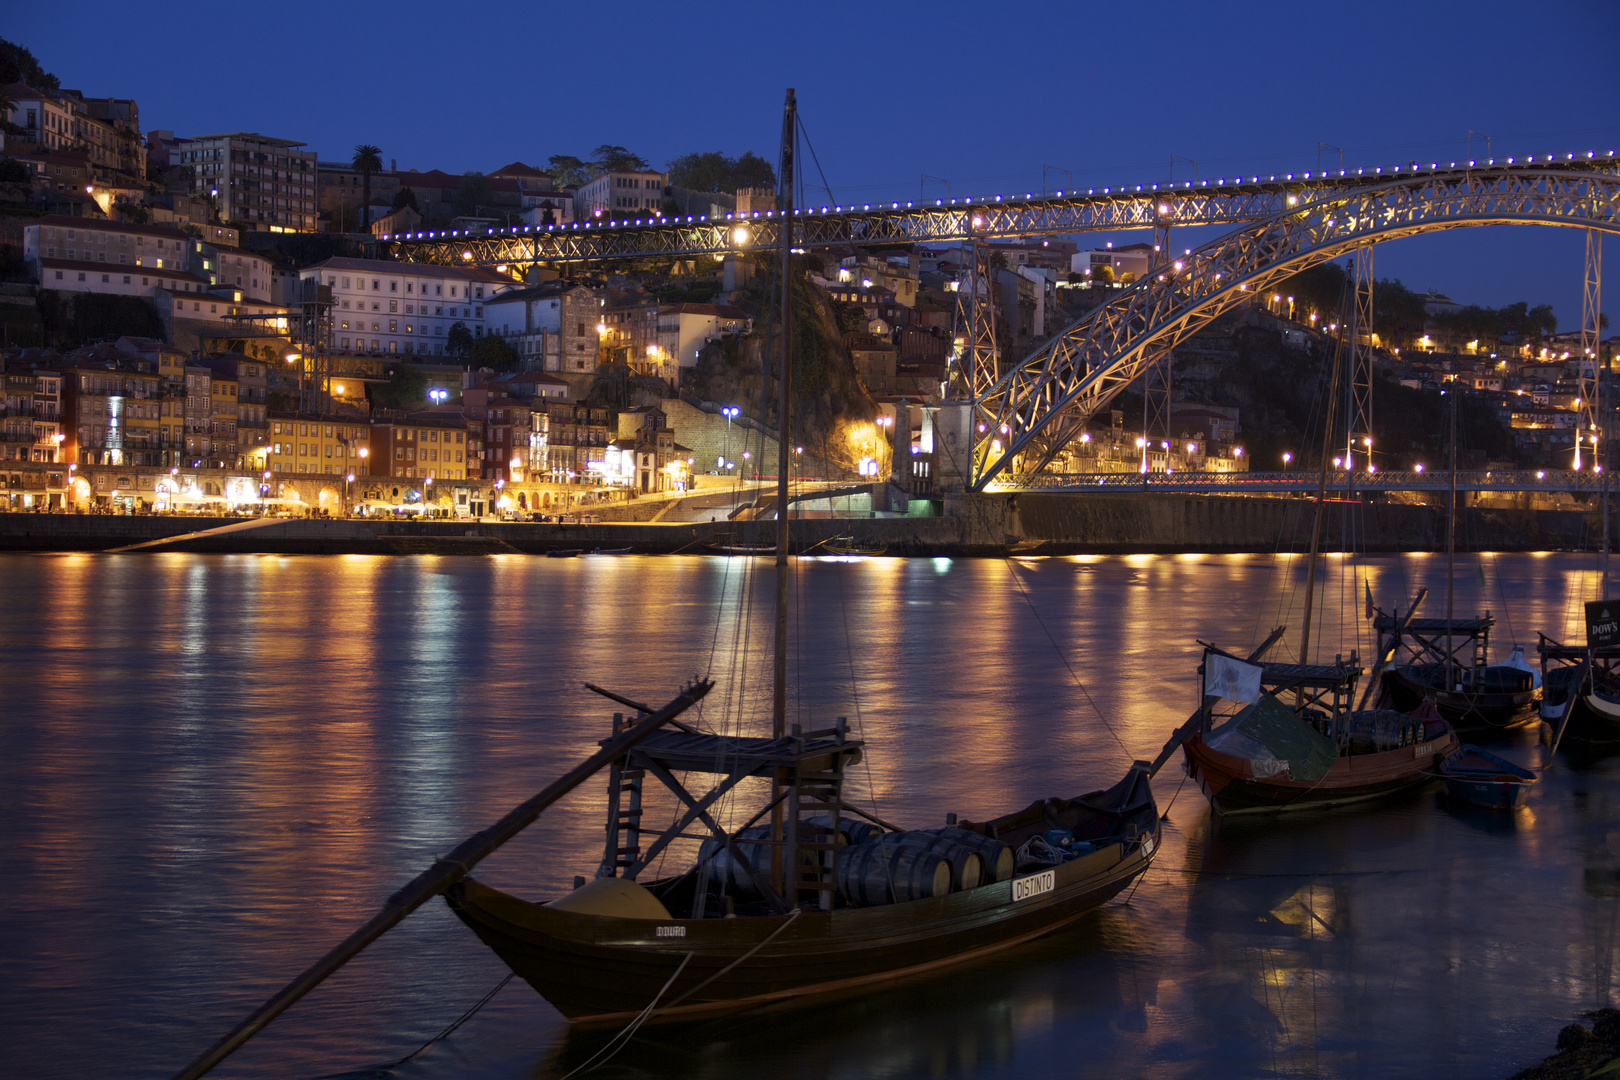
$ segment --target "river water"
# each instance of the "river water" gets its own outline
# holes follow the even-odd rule
[[[596,748],[615,706],[583,689],[585,680],[660,703],[696,674],[719,678],[701,718],[713,727],[759,715],[769,693],[769,608],[773,569],[728,558],[328,557],[74,555],[0,556],[0,862],[9,885],[0,915],[0,1043],[7,1076],[170,1076],[441,854]],[[1064,932],[971,966],[848,1000],[685,1027],[648,1027],[597,1075],[661,1077],[1502,1077],[1551,1053],[1557,1030],[1584,1010],[1612,1003],[1620,907],[1620,794],[1616,764],[1558,757],[1513,816],[1455,807],[1433,788],[1377,806],[1268,822],[1216,820],[1175,761],[1154,782],[1169,819],[1159,857],[1136,890]],[[800,560],[793,575],[793,718],[818,725],[845,714],[869,744],[855,793],[885,817],[928,828],[952,811],[976,818],[1113,783],[1134,758],[1151,757],[1196,704],[1198,638],[1241,649],[1298,615],[1303,560],[1247,555],[987,560]],[[512,981],[452,1036],[394,1067],[500,983],[506,969],[438,901],[418,912],[228,1061],[221,1077],[560,1077],[585,1061],[607,1036],[571,1029],[527,985]],[[1497,655],[1542,631],[1576,641],[1579,603],[1597,590],[1591,557],[1549,554],[1460,559],[1455,610],[1495,612]],[[600,860],[602,789],[592,782],[479,868],[481,880],[535,899],[556,895]],[[1426,615],[1445,614],[1445,559],[1418,555],[1329,562],[1321,588],[1320,656],[1372,649],[1363,589],[1387,608],[1427,584]],[[1527,732],[1497,749],[1538,768],[1545,752]]]

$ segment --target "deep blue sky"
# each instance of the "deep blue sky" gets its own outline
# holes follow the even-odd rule
[[[190,135],[242,129],[306,141],[324,159],[347,159],[356,143],[373,142],[402,168],[489,171],[517,158],[539,166],[554,152],[585,156],[600,143],[622,144],[658,165],[689,150],[756,151],[774,162],[784,87],[796,86],[803,122],[839,201],[916,198],[921,174],[950,178],[954,195],[1040,190],[1043,164],[1072,170],[1077,187],[1168,179],[1172,154],[1198,160],[1201,177],[1316,168],[1318,141],[1343,147],[1348,166],[1463,156],[1469,129],[1492,135],[1495,155],[1620,149],[1620,4],[1612,0],[1545,0],[1539,3],[1138,3],[676,4],[587,5],[462,5],[395,0],[387,5],[290,3],[132,8],[126,3],[54,3],[9,8],[0,35],[28,46],[69,88],[138,100],[144,126]],[[1553,302],[1565,330],[1579,323],[1582,238],[1576,230],[1522,228],[1475,230],[1384,245],[1376,271],[1468,303]],[[1611,243],[1611,306],[1620,311],[1620,251]]]

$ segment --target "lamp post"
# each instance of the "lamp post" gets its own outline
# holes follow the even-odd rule
[[[431,487],[433,483],[433,478],[431,475],[425,478],[422,495],[423,505],[423,512],[422,517],[425,519],[428,515],[431,496]]]
[[[261,499],[261,516],[264,516],[267,510],[266,503],[270,490],[271,470],[265,470],[262,474],[260,487],[259,488]]]
[[[350,486],[355,477],[353,473],[347,473],[345,478],[344,517],[352,516],[350,490]]]
[[[729,456],[729,445],[731,425],[732,419],[738,415],[739,411],[738,407],[732,406],[726,406],[721,409],[722,414],[726,417],[727,426],[726,433],[725,449],[722,459]]]

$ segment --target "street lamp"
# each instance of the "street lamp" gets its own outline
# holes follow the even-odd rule
[[[722,456],[722,466],[725,455],[729,455],[729,442],[732,419],[738,415],[739,411],[738,407],[732,406],[726,406],[721,409],[722,416],[725,416],[727,424],[724,455]]]
[[[355,478],[354,473],[348,473],[345,477],[345,517],[352,516],[352,502],[350,492],[350,486]]]
[[[428,476],[425,480],[423,490],[423,517],[427,517],[431,498],[431,486],[433,482],[433,476]]]
[[[261,499],[261,516],[266,513],[266,502],[270,488],[271,473],[268,469],[262,472],[261,483],[259,488]]]

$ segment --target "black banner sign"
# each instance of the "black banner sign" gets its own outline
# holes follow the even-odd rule
[[[1601,600],[1585,603],[1587,641],[1590,648],[1602,648],[1620,645],[1620,601]]]

